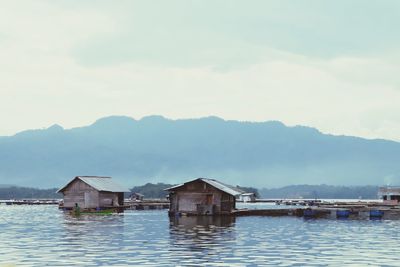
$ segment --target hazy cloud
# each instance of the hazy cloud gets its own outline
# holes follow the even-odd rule
[[[96,1],[95,5],[90,1],[5,1],[0,10],[0,118],[2,122],[0,135],[11,134],[23,129],[43,127],[58,123],[68,128],[90,123],[100,117],[114,114],[129,115],[137,118],[152,114],[160,114],[173,118],[195,117],[215,115],[229,119],[250,120],[281,120],[290,125],[301,124],[317,127],[324,132],[387,138],[400,140],[400,117],[400,109],[399,52],[400,37],[397,33],[400,24],[399,1],[262,1]]]

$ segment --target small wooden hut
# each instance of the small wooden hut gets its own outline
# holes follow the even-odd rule
[[[122,207],[124,204],[124,192],[130,192],[130,190],[116,183],[111,177],[89,176],[77,176],[56,192],[63,194],[63,207],[66,209],[72,209],[76,204],[83,209],[93,209],[98,208],[102,209],[107,208]]]
[[[400,187],[398,186],[389,186],[385,187],[380,187],[378,192],[378,196],[382,199],[385,204],[398,204],[400,201]]]
[[[144,197],[144,195],[140,193],[136,192],[132,194],[131,193],[130,200],[135,201],[143,201]]]
[[[238,201],[245,202],[255,202],[256,199],[255,194],[256,193],[244,193],[240,195],[237,199]]]
[[[169,213],[171,215],[179,214],[196,215],[215,215],[230,214],[236,207],[236,197],[244,192],[235,187],[225,184],[213,179],[199,178],[164,190],[169,191],[170,208]]]

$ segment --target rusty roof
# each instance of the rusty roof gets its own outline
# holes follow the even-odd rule
[[[230,185],[225,184],[219,181],[214,179],[204,178],[200,178],[181,184],[165,189],[167,191],[174,191],[174,190],[187,184],[198,180],[202,181],[222,191],[233,196],[237,196],[242,194],[245,192],[238,188]]]
[[[113,181],[111,177],[97,176],[77,176],[69,182],[64,186],[60,188],[56,193],[61,192],[71,183],[76,179],[78,179],[82,181],[99,191],[114,192],[130,192],[130,190],[129,189],[125,187],[120,185],[114,181]]]

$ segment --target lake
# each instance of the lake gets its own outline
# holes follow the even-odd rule
[[[89,216],[73,217],[61,211],[55,206],[12,206],[0,205],[0,266],[119,266],[266,266],[339,266],[344,265],[363,266],[367,265],[378,266],[399,266],[400,241],[400,221],[346,220],[319,219],[315,220],[307,220],[295,217],[183,217],[169,218],[166,210],[142,211],[127,211],[123,214],[103,216]]]

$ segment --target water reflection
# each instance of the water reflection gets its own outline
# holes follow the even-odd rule
[[[183,228],[189,230],[199,226],[206,228],[213,228],[217,227],[226,228],[232,227],[236,221],[236,216],[172,216],[168,219],[170,219],[170,225],[172,229],[177,227],[181,229]]]
[[[102,263],[111,263],[110,259],[111,259],[115,249],[124,246],[124,219],[123,215],[116,214],[110,215],[89,215],[73,216],[67,213],[63,213],[61,217],[59,228],[60,232],[57,245],[65,250],[61,254],[59,249],[52,250],[59,254],[59,258],[60,262],[70,262],[75,259],[85,265],[94,265]]]
[[[378,221],[366,220],[353,220],[319,219],[305,220],[295,217],[214,217],[210,216],[169,218],[166,211],[127,211],[123,215],[101,216],[86,215],[79,217],[73,217],[60,211],[55,207],[19,207],[0,207],[0,266],[13,264],[20,266],[152,266],[284,266],[336,266],[351,265],[398,266],[400,231],[400,220],[383,220]]]
[[[62,233],[62,237],[69,238],[69,239],[74,238],[78,241],[84,242],[88,240],[93,240],[94,237],[98,241],[109,239],[110,236],[121,235],[124,233],[124,219],[123,214],[101,215],[89,215],[73,216],[67,213],[64,213],[64,220],[62,225],[63,229]]]
[[[181,217],[170,217],[170,239],[171,245],[175,250],[179,250],[183,257],[188,263],[203,264],[211,261],[216,263],[219,259],[222,263],[221,256],[224,255],[231,255],[232,253],[231,244],[236,242],[235,225],[235,217],[227,216],[185,216]]]

